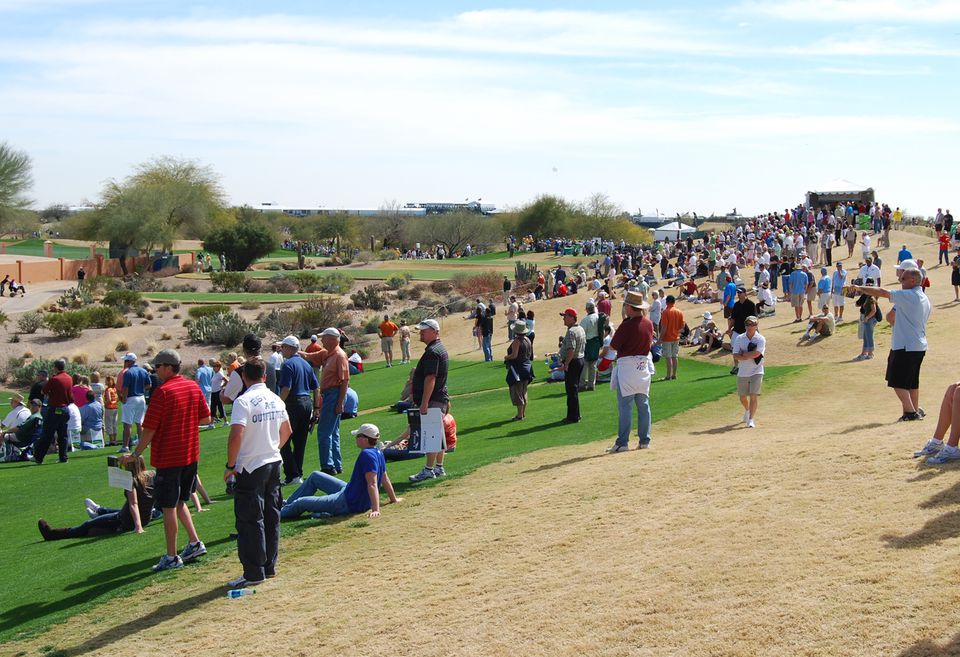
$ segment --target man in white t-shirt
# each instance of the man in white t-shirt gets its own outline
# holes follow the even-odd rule
[[[738,394],[744,409],[743,420],[749,429],[755,427],[755,417],[758,406],[758,399],[761,389],[764,370],[763,363],[763,358],[765,350],[765,339],[758,331],[758,317],[750,316],[745,319],[746,332],[738,335],[733,342],[733,356],[738,368],[737,377]]]
[[[271,392],[278,393],[277,383],[279,379],[279,373],[284,361],[281,351],[281,342],[277,341],[271,346],[272,352],[267,360],[266,383],[268,388]]]
[[[227,583],[232,588],[240,588],[261,582],[266,578],[275,576],[280,534],[280,509],[282,502],[280,479],[281,454],[280,449],[288,440],[292,432],[284,401],[264,385],[266,363],[261,358],[253,358],[239,368],[246,391],[234,400],[224,477],[225,482],[235,475],[234,506],[236,520],[238,556],[243,567],[243,575]]]
[[[10,399],[11,410],[7,414],[2,422],[2,432],[9,432],[19,427],[31,414],[30,410],[22,404],[23,398],[19,393],[14,393]]]

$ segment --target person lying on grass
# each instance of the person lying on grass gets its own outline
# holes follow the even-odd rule
[[[103,507],[86,498],[85,505],[90,519],[78,526],[66,528],[52,528],[42,517],[38,522],[38,528],[44,539],[48,541],[120,533],[132,530],[139,534],[144,532],[144,527],[150,522],[152,509],[154,505],[154,471],[148,471],[141,456],[131,457],[130,466],[133,477],[133,488],[129,491],[125,491],[126,501],[120,509]]]
[[[381,433],[376,425],[365,423],[351,433],[356,437],[356,445],[360,450],[349,483],[335,477],[316,470],[303,482],[284,503],[281,509],[281,519],[297,518],[304,513],[310,513],[316,518],[367,512],[370,518],[380,517],[380,500],[379,487],[383,487],[391,503],[400,503],[402,498],[397,497],[386,470],[386,462],[382,452],[376,447]],[[326,493],[321,496],[314,495],[319,491]]]

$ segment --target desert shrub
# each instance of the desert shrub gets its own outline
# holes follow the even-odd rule
[[[52,374],[54,371],[53,360],[37,359],[25,364],[18,358],[19,364],[11,368],[13,381],[18,387],[26,387],[31,385],[35,381],[37,372],[41,370],[46,370]],[[84,375],[89,376],[93,371],[85,365],[67,362],[66,372],[71,375]],[[11,361],[11,366],[15,365]]]
[[[377,259],[382,261],[391,260],[396,260],[399,256],[397,251],[392,249],[386,249],[381,251],[376,255]]]
[[[381,324],[381,319],[379,315],[374,315],[369,317],[363,322],[362,327],[364,334],[370,334],[377,333],[380,322]]]
[[[160,291],[163,287],[162,281],[148,274],[133,274],[123,279],[123,287],[127,289],[142,292],[153,292]]]
[[[111,290],[116,289],[122,285],[121,281],[111,276],[102,275],[100,276],[87,276],[84,281],[84,287],[90,290],[92,294],[96,294],[105,293]]]
[[[174,313],[172,316],[173,319],[181,319],[182,315],[179,313]]]
[[[84,328],[119,328],[125,325],[125,320],[121,313],[115,308],[104,306],[95,305],[76,312],[83,314],[86,323]]]
[[[223,304],[208,304],[206,305],[200,305],[189,308],[188,313],[191,318],[198,319],[204,317],[226,313],[230,312],[230,306]]]
[[[282,268],[279,263],[271,263],[267,265],[266,269],[270,271],[280,271]]]
[[[244,286],[246,278],[242,272],[212,272],[210,278],[214,291],[227,293],[244,291]]]
[[[71,363],[85,366],[89,364],[89,358],[88,354],[82,352],[76,354],[71,357]]]
[[[144,352],[146,356],[151,356],[155,354],[158,349],[158,345],[153,342],[148,342],[145,346]]]
[[[356,254],[355,261],[363,263],[369,263],[375,259],[375,254],[368,250],[362,250]]]
[[[341,327],[347,324],[348,320],[343,302],[335,299],[321,298],[311,298],[304,302],[300,307],[293,310],[286,311],[275,309],[259,318],[260,324],[264,331],[278,337],[290,334],[305,337],[316,331],[330,326]]]
[[[13,333],[9,339],[10,344],[11,343],[19,343],[21,339],[19,333]]]
[[[129,351],[129,346],[128,341],[122,340],[117,343],[115,347],[115,352],[125,352]]]
[[[177,301],[174,301],[169,304],[172,309],[176,309],[180,308],[181,304]]]
[[[140,292],[135,290],[125,289],[115,289],[108,292],[103,298],[101,303],[105,306],[113,307],[123,313],[128,313],[145,307],[148,304],[143,300]]]
[[[187,328],[188,337],[191,342],[202,344],[217,344],[232,347],[240,343],[244,335],[251,332],[258,333],[259,327],[246,321],[236,313],[226,312],[220,314],[205,316],[190,322]]]
[[[387,300],[384,295],[382,289],[379,285],[370,285],[350,295],[351,300],[355,308],[359,309],[382,310],[387,306]]]
[[[149,312],[144,313],[144,318],[148,321],[153,321],[154,317],[153,313]]]
[[[297,286],[293,281],[289,280],[287,276],[281,275],[277,275],[272,277],[266,282],[268,286],[265,291],[281,294],[287,294],[297,292]]]
[[[301,293],[318,292],[337,294],[344,294],[352,287],[353,279],[348,275],[341,272],[333,272],[326,274],[321,274],[310,272],[298,271],[283,277],[294,284],[296,291]],[[272,281],[282,277],[273,277]]]
[[[463,295],[470,297],[489,294],[497,291],[502,290],[502,275],[495,272],[485,272],[474,274],[470,274],[463,272],[458,272],[453,275],[451,282],[454,288]]]
[[[0,326],[4,327],[8,324],[10,320],[8,315],[0,309]]]
[[[169,304],[163,304],[157,308],[158,312],[167,312],[171,310],[171,305]]]
[[[197,287],[192,284],[186,283],[174,286],[173,286],[171,291],[178,292],[184,292],[189,293],[197,291]]]
[[[43,326],[44,322],[43,314],[35,311],[23,313],[17,320],[17,329],[19,333],[28,334],[33,334],[40,328]]]
[[[163,341],[168,341],[172,339],[172,337],[170,333],[164,332],[160,334],[160,340]]]
[[[80,336],[86,327],[86,316],[81,311],[68,311],[60,313],[51,313],[44,316],[44,322],[47,328],[53,332],[57,337],[66,338],[75,338]]]
[[[430,289],[433,293],[438,294],[448,294],[454,287],[452,283],[448,280],[443,280],[439,281],[433,281],[430,285]]]
[[[250,278],[245,282],[245,293],[264,294],[270,292],[271,289],[268,281]]]
[[[68,310],[71,309],[79,309],[95,303],[92,294],[88,288],[83,288],[71,288],[66,291],[59,297],[55,303],[59,308]]]
[[[414,325],[432,316],[432,309],[424,307],[417,307],[406,309],[397,314],[394,321],[406,320],[409,325]]]
[[[412,276],[407,272],[392,273],[384,282],[387,287],[393,290],[398,290],[406,285],[411,280]]]
[[[105,362],[116,362],[116,357],[114,353],[112,352],[108,352],[104,355],[103,360]]]
[[[25,360],[33,358],[34,356],[33,352],[32,352],[28,350],[23,353],[22,358]]]

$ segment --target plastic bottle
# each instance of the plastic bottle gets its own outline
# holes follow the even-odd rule
[[[230,599],[236,599],[244,596],[256,594],[256,589],[242,588],[240,589],[235,589],[228,591],[227,596]]]

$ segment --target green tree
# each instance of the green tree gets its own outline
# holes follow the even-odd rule
[[[411,218],[407,220],[408,241],[429,245],[443,245],[448,255],[461,251],[469,244],[474,247],[487,247],[499,241],[503,236],[499,229],[499,225],[489,217],[471,212],[462,211]]]
[[[163,157],[141,164],[132,175],[123,181],[111,180],[104,187],[97,211],[93,213],[87,228],[93,232],[85,237],[104,240],[125,253],[131,249],[148,251],[158,246],[170,249],[175,239],[186,238],[200,239],[204,237],[212,225],[222,220],[224,197],[218,177],[212,169],[192,161]],[[120,258],[121,267],[126,271],[125,260]]]
[[[0,234],[9,231],[8,223],[17,219],[21,219],[32,201],[24,195],[33,185],[31,157],[25,152],[16,150],[6,142],[0,142]]]
[[[231,226],[216,229],[209,234],[203,242],[203,248],[213,253],[223,253],[227,255],[227,268],[231,271],[244,271],[256,260],[267,255],[279,247],[278,237],[274,229],[259,219],[255,220],[244,219],[238,221]]]
[[[547,195],[539,196],[532,204],[520,209],[517,226],[519,232],[523,235],[532,235],[536,237],[546,237],[567,236],[570,221],[574,215],[574,210],[567,201],[559,197]]]

